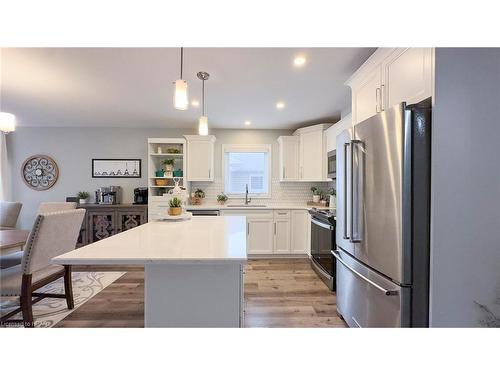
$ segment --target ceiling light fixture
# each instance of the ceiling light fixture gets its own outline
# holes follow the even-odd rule
[[[183,78],[183,49],[181,46],[180,71],[180,78],[174,82],[174,107],[179,110],[186,110],[188,107],[188,103],[187,82]]]
[[[299,67],[304,65],[306,62],[306,58],[303,56],[296,56],[294,60],[294,65]]]
[[[199,101],[195,100],[194,99],[191,103],[191,105],[195,107],[199,107]]]
[[[0,131],[6,134],[15,131],[16,125],[16,119],[14,115],[10,113],[4,112],[0,112]]]
[[[244,125],[248,126],[251,125],[251,121],[248,121],[248,120],[244,122]]]
[[[202,79],[202,116],[200,116],[199,121],[198,129],[199,135],[208,135],[208,118],[205,114],[205,90],[204,92],[205,81],[209,79],[210,75],[208,73],[204,72],[199,72],[198,71],[197,76],[201,81]]]
[[[276,104],[276,108],[281,110],[282,109],[285,107],[285,103],[280,101],[281,102],[277,102]]]

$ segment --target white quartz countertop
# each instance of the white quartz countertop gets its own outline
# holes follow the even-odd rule
[[[107,264],[138,265],[154,263],[224,263],[228,262],[245,263],[247,258],[246,229],[246,218],[242,216],[210,216],[208,217],[194,217],[190,220],[178,222],[154,221],[129,230],[72,251],[52,259],[53,264],[72,265],[92,265]]]

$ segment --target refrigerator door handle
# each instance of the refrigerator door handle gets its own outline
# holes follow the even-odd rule
[[[348,236],[347,227],[347,211],[348,213],[347,204],[347,171],[347,149],[350,145],[350,143],[344,143],[344,178],[343,185],[344,187],[343,192],[344,196],[343,215],[344,219],[343,228],[344,233],[343,234],[343,238],[346,239],[350,239],[350,236]]]
[[[363,275],[351,267],[346,263],[343,261],[338,250],[332,250],[331,252],[334,257],[344,266],[355,275],[366,282],[373,286],[387,296],[391,296],[398,295],[400,291],[396,290],[389,290],[384,288]]]
[[[350,152],[351,160],[350,166],[351,164],[350,187],[350,221],[349,219],[350,227],[350,232],[351,236],[350,241],[352,243],[358,243],[362,240],[358,238],[354,238],[354,153],[355,145],[362,143],[361,141],[357,140],[351,140],[351,148]],[[360,202],[355,202],[358,203]]]

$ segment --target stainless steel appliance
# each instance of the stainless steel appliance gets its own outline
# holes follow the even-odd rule
[[[110,186],[108,187],[100,187],[95,193],[95,202],[98,204],[110,205],[115,204],[121,204],[121,186]]]
[[[336,261],[331,251],[335,248],[335,228],[336,222],[334,209],[318,209],[312,208],[309,212],[311,216],[311,265],[318,275],[329,288],[330,290],[335,291]]]
[[[337,260],[337,309],[349,326],[372,327],[428,327],[429,281],[430,154],[430,137],[431,105],[429,100],[408,107],[403,103],[380,113],[358,124],[337,136],[337,148],[339,155],[337,159],[337,224],[336,231],[337,249],[332,251]]]
[[[335,179],[336,179],[336,169],[337,171],[336,162],[336,150],[334,150],[327,153],[327,174],[328,178]]]
[[[188,209],[187,212],[191,212],[193,216],[219,216],[219,210],[212,210],[206,209],[196,210]]]
[[[134,188],[134,204],[148,204],[148,189],[149,188],[145,187]]]

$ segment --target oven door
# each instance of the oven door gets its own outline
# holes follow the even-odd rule
[[[312,216],[311,219],[311,255],[316,264],[320,266],[322,270],[330,276],[335,277],[335,263],[331,252],[334,248],[334,235],[335,229],[331,224]]]
[[[336,179],[336,150],[334,150],[327,153],[327,174],[328,178]]]

